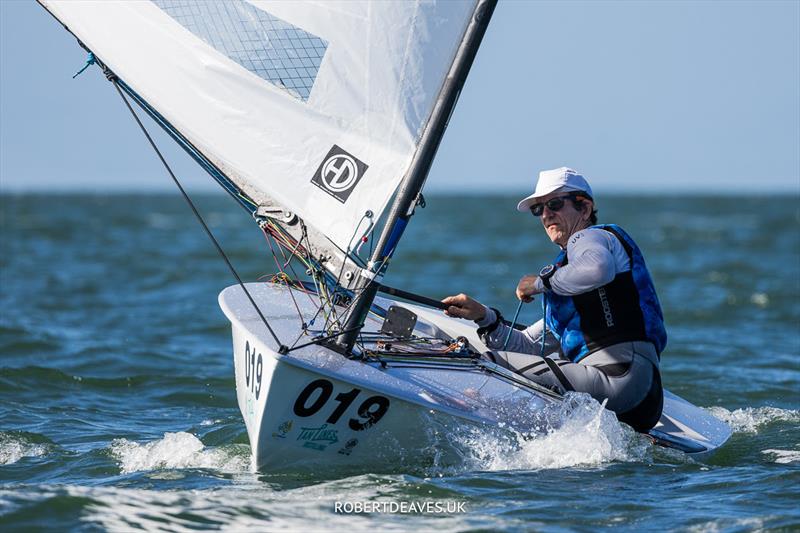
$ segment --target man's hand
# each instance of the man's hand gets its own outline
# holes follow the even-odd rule
[[[519,300],[527,303],[534,300],[534,295],[539,293],[535,287],[535,283],[538,278],[538,275],[526,275],[521,278],[516,289],[516,295]]]
[[[450,296],[443,299],[441,302],[450,306],[445,312],[446,315],[459,318],[478,321],[485,317],[485,309],[483,305],[465,294],[462,293],[455,296]]]

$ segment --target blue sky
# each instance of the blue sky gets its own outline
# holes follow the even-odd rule
[[[500,1],[428,180],[428,190],[522,192],[531,188],[538,170],[566,165],[586,173],[596,191],[708,192],[800,192],[800,1],[632,2],[554,2]],[[84,65],[85,55],[73,39],[39,6],[32,1],[0,0],[0,190],[170,190],[173,186],[118,97],[95,66],[73,81],[70,77]],[[210,179],[162,135],[158,137],[178,175],[193,189],[215,189]]]

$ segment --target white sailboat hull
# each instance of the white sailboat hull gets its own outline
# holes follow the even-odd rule
[[[237,397],[245,420],[251,445],[254,469],[262,471],[298,470],[319,468],[321,464],[334,468],[338,465],[360,464],[366,469],[404,461],[412,451],[421,451],[428,443],[423,434],[408,430],[409,426],[422,427],[425,410],[419,406],[391,395],[357,385],[343,376],[338,378],[287,362],[283,356],[263,346],[254,349],[264,362],[261,384],[263,388],[258,398],[250,385],[254,381],[245,376],[243,362],[248,359],[246,347],[249,333],[236,327],[233,338],[238,340],[236,354]],[[386,414],[373,427],[357,431],[350,428],[349,420],[363,420],[357,417],[357,407],[370,398],[384,398],[389,406]],[[294,408],[300,396],[305,399],[305,410],[301,414],[312,413],[301,417]],[[353,402],[336,418],[337,409],[342,410],[344,403],[335,399],[354,396]],[[308,389],[311,393],[302,395]]]
[[[458,462],[461,452],[450,436],[469,427],[480,427],[491,431],[503,427],[526,433],[540,433],[547,425],[548,406],[561,400],[555,395],[489,363],[468,360],[446,361],[395,360],[385,365],[352,360],[324,346],[312,345],[281,355],[274,340],[238,285],[225,289],[219,296],[220,305],[232,324],[237,395],[251,444],[253,465],[258,471],[309,470],[340,467],[348,470],[383,471],[431,460],[443,465]],[[667,393],[663,421],[652,431],[655,439],[689,453],[709,453],[726,441],[731,431],[725,424],[678,397]],[[312,338],[305,336],[294,343],[302,326],[298,310],[308,322],[317,310],[316,297],[269,283],[251,283],[246,286],[283,344],[303,344]],[[463,334],[479,350],[485,349],[469,323],[446,317],[438,311],[402,303],[419,315],[415,333],[424,337],[440,332],[454,338]],[[364,331],[378,331],[382,320],[370,317]],[[377,303],[391,303],[380,298]]]

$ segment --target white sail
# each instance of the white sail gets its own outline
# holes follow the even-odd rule
[[[336,1],[302,2],[241,0],[65,1],[41,0],[42,4],[108,67],[255,201],[270,197],[320,231],[345,251],[368,210],[377,220],[406,172],[476,6],[476,1]]]

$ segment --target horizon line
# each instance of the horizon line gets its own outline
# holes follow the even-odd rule
[[[785,194],[800,196],[800,182],[796,187],[787,186],[756,190],[743,188],[722,190],[717,188],[688,188],[682,187],[672,188],[662,187],[640,188],[609,187],[600,191],[595,191],[595,196],[601,197],[605,195],[618,196],[669,196],[673,195],[734,197],[749,196],[773,196]],[[35,196],[56,195],[60,196],[77,195],[115,196],[128,195],[168,195],[173,193],[179,196],[179,191],[173,187],[159,186],[132,188],[126,186],[97,188],[88,186],[81,186],[61,188],[27,187],[10,187],[0,186],[0,196],[15,196],[28,195]],[[529,194],[528,189],[511,187],[477,188],[460,189],[456,191],[441,187],[432,187],[422,192],[427,195],[444,196],[472,196],[483,195],[496,196],[525,195]],[[209,184],[195,189],[192,194],[207,194],[225,193],[224,189]]]

